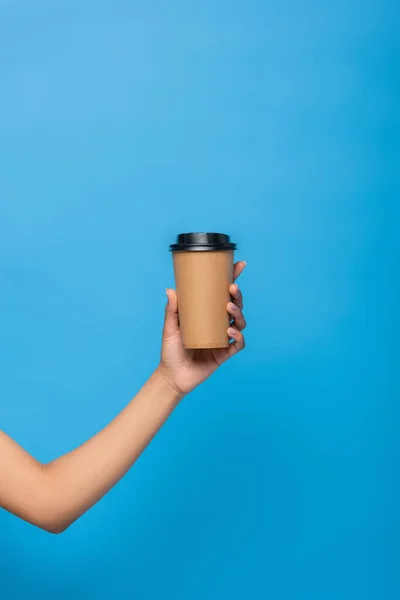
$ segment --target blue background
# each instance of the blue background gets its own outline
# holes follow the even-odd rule
[[[399,79],[398,9],[394,1],[219,2],[4,1],[0,1],[0,362],[0,426],[36,457],[45,462],[77,446],[101,428],[129,401],[157,364],[166,286],[174,285],[168,245],[180,230],[220,230],[229,232],[239,244],[238,258],[247,259],[248,268],[242,279],[248,324],[247,349],[184,401],[135,466],[110,494],[61,536],[51,536],[3,512],[0,516],[0,590],[3,599],[69,598],[202,599],[395,599],[400,593],[399,440],[399,332],[398,253]]]

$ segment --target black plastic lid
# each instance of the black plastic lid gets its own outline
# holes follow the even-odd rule
[[[236,250],[236,244],[231,242],[229,235],[218,233],[184,233],[178,235],[176,243],[170,246],[170,251],[207,251],[230,250]]]

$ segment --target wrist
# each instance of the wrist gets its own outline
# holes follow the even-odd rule
[[[179,403],[179,402],[186,394],[180,390],[173,380],[168,371],[163,364],[159,364],[155,371],[154,370],[153,377],[158,381],[165,391],[171,398],[175,403]]]

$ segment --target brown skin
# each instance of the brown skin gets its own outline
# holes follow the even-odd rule
[[[229,348],[214,350],[187,350],[183,348],[178,319],[177,297],[175,290],[167,290],[168,302],[166,308],[160,364],[139,392],[114,420],[98,433],[76,449],[47,464],[39,463],[5,433],[0,432],[0,506],[27,521],[52,533],[59,533],[63,531],[109,491],[121,478],[133,464],[183,397],[206,379],[223,363],[244,348],[245,344],[242,332],[246,325],[242,310],[243,305],[241,293],[237,285],[233,283],[230,289],[233,301],[226,306],[234,322],[227,332],[233,341]],[[245,267],[244,261],[234,265],[234,278],[238,277]]]

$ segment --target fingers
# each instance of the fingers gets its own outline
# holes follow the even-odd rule
[[[243,334],[239,331],[234,328],[228,327],[228,333],[229,337],[233,339],[233,344],[232,342],[227,350],[228,358],[229,358],[236,354],[245,348],[245,340]]]
[[[233,327],[229,327],[227,331],[229,338],[234,340],[230,344],[228,348],[223,348],[217,349],[213,351],[216,362],[220,365],[224,363],[233,356],[245,348],[245,340],[243,334]]]
[[[231,284],[229,290],[231,295],[234,303],[239,309],[243,309],[243,301],[242,294],[238,285],[236,284]]]
[[[165,316],[163,334],[164,339],[168,338],[172,335],[179,329],[178,310],[178,304],[176,291],[172,289],[167,289],[166,292],[168,300],[165,310]]]
[[[236,263],[235,264],[233,270],[233,281],[235,281],[243,271],[244,270],[246,266],[246,262],[244,261],[240,261]]]
[[[239,331],[243,331],[245,329],[246,325],[246,321],[242,312],[233,302],[229,302],[227,306],[228,313],[232,316],[234,321],[233,324],[235,328]]]

